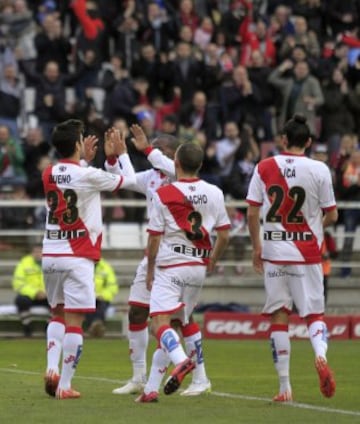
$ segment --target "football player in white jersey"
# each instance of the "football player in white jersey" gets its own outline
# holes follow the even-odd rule
[[[306,157],[304,153],[311,143],[310,130],[303,115],[296,115],[286,123],[283,133],[285,138],[286,149],[283,153],[260,161],[256,167],[249,186],[247,197],[248,206],[247,217],[253,249],[253,266],[256,271],[264,274],[266,297],[263,313],[271,317],[270,339],[273,359],[279,379],[279,393],[272,399],[281,403],[293,400],[289,374],[290,352],[289,319],[294,303],[300,316],[306,320],[310,339],[315,355],[315,365],[320,381],[320,390],[325,397],[332,397],[335,392],[335,380],[326,359],[327,347],[327,329],[324,319],[324,301],[321,259],[321,247],[324,235],[324,227],[336,223],[338,215],[330,171],[324,163]],[[260,231],[260,216],[263,223],[263,236]]]
[[[188,326],[190,317],[198,300],[207,270],[212,272],[217,261],[223,253],[228,243],[230,223],[225,207],[223,192],[217,187],[199,179],[197,174],[202,164],[203,152],[201,147],[192,143],[184,143],[177,150],[174,159],[177,181],[162,187],[154,194],[152,210],[148,226],[148,263],[146,281],[147,286],[150,291],[150,311],[152,332],[157,339],[159,344],[154,354],[149,378],[142,393],[135,401],[144,403],[157,401],[163,375],[157,371],[170,360],[175,366],[164,387],[165,394],[170,394],[176,391],[187,374],[195,368],[195,364],[190,356],[186,354],[180,342],[179,335],[170,325],[173,318],[179,321],[183,327]],[[214,229],[217,234],[216,241],[212,247],[211,236]],[[200,357],[202,353],[201,346],[194,345]]]
[[[93,136],[83,137],[84,127],[82,121],[73,119],[57,124],[52,135],[52,143],[61,159],[55,164],[48,167],[43,173],[43,182],[47,204],[47,212],[46,227],[43,242],[43,254],[42,265],[48,301],[52,310],[52,319],[47,328],[47,367],[45,377],[45,391],[58,399],[80,398],[80,393],[71,387],[71,382],[81,355],[83,344],[82,324],[86,312],[95,312],[94,265],[100,258],[102,231],[102,220],[100,194],[103,191],[113,191],[130,186],[135,182],[135,172],[126,151],[126,144],[119,132],[110,129],[105,144],[105,151],[108,161],[115,164],[121,162],[123,175],[115,175],[96,168],[80,166],[80,160],[84,150],[92,151],[92,159],[95,155],[97,139]],[[59,363],[62,354],[61,377],[59,371]]]
[[[130,359],[132,363],[133,377],[123,386],[113,390],[113,394],[134,394],[142,392],[147,379],[146,358],[149,337],[148,326],[150,291],[146,288],[147,257],[145,256],[139,265],[129,294],[129,325],[128,332]],[[128,188],[145,195],[147,203],[147,216],[151,217],[152,199],[157,189],[175,180],[175,168],[173,159],[179,143],[177,139],[171,135],[163,134],[154,139],[151,146],[141,126],[133,125],[130,130],[134,136],[133,141],[137,149],[146,155],[153,168],[148,170],[136,173],[136,183]],[[189,354],[196,351],[196,367],[192,375],[192,381],[188,388],[180,393],[184,396],[195,396],[211,390],[211,384],[206,374],[203,354],[201,353],[202,337],[199,325],[191,319],[188,325],[180,327]],[[159,368],[163,370],[168,364],[168,360]],[[107,169],[112,172],[111,168],[106,165]]]

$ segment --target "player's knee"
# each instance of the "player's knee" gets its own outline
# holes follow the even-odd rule
[[[146,322],[148,318],[149,314],[149,309],[147,308],[135,306],[130,306],[129,313],[129,323],[134,324],[141,324]]]

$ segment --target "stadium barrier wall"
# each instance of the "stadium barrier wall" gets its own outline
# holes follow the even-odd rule
[[[261,314],[226,312],[205,312],[203,324],[203,333],[205,338],[210,339],[227,339],[232,340],[255,339],[266,339],[269,337],[270,323],[269,319]],[[360,339],[360,315],[347,315],[339,316],[325,316],[325,321],[327,325],[330,338],[333,340]],[[296,315],[291,315],[289,327],[290,337],[293,339],[305,339],[309,338],[307,327],[305,321]]]

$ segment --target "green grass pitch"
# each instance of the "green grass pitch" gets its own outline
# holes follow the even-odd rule
[[[292,341],[291,376],[294,402],[290,404],[274,404],[271,399],[278,389],[277,379],[271,359],[270,349],[267,341],[226,341],[204,340],[204,350],[207,372],[212,382],[213,390],[211,394],[192,398],[185,398],[176,393],[168,397],[161,393],[159,403],[139,404],[134,402],[135,396],[112,395],[111,391],[126,381],[130,375],[127,341],[122,339],[85,340],[83,354],[72,385],[83,394],[80,399],[59,401],[49,397],[43,392],[43,376],[45,364],[45,340],[1,339],[0,344],[0,424],[42,423],[57,424],[97,424],[126,423],[165,424],[272,423],[283,424],[360,423],[360,341],[334,341],[329,344],[328,359],[334,371],[337,382],[337,391],[332,399],[324,399],[319,390],[312,349],[308,341]],[[148,357],[150,361],[155,344],[152,339]],[[186,387],[190,380],[188,376],[182,386]]]

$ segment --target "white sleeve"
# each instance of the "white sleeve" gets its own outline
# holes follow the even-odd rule
[[[331,174],[329,168],[324,164],[321,183],[319,190],[320,205],[322,209],[325,209],[330,208],[336,205],[336,203],[334,191]]]
[[[120,155],[118,163],[119,161],[121,168],[121,173],[123,177],[123,179],[120,188],[127,188],[136,183],[136,174],[130,159],[129,155],[127,153],[123,153],[125,154]]]
[[[110,165],[108,161],[106,159],[104,166],[106,171],[111,173],[114,174],[118,175],[122,175],[122,171],[121,170],[119,161],[117,160],[114,165]]]
[[[255,203],[260,205],[263,203],[264,199],[263,186],[262,181],[258,172],[258,165],[255,166],[254,172],[250,181],[250,182],[246,199],[249,203]]]
[[[157,193],[154,193],[152,200],[151,208],[151,212],[148,225],[148,230],[149,232],[164,233],[165,223],[163,212],[163,206]]]
[[[156,148],[151,151],[147,157],[147,158],[153,167],[161,171],[168,176],[175,178],[175,168],[174,161],[169,158],[162,153],[159,149]]]

